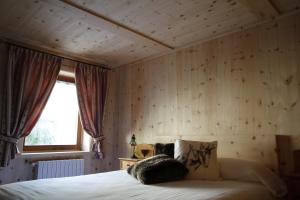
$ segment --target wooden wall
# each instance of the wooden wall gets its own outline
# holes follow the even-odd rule
[[[128,143],[131,134],[135,132],[138,143],[172,142],[178,138],[193,140],[219,140],[218,156],[242,158],[261,161],[271,167],[276,168],[275,140],[274,134],[284,134],[293,135],[293,146],[300,148],[300,23],[300,15],[298,11],[298,14],[282,18],[260,26],[245,30],[207,42],[177,51],[171,54],[119,68],[115,71],[118,81],[116,103],[118,114],[116,135],[118,139],[117,150],[117,156],[130,156],[130,151]]]

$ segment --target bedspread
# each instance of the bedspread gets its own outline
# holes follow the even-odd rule
[[[70,200],[118,200],[122,199],[131,200],[181,200],[185,199],[192,200],[268,200],[272,200],[273,198],[269,191],[262,184],[256,183],[237,181],[225,181],[227,180],[217,181],[185,180],[158,184],[154,185],[143,185],[124,171],[116,171],[96,174],[73,177],[46,179],[14,183],[0,186],[0,200],[7,200]]]

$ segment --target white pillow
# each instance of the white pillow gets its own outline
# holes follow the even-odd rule
[[[180,140],[176,140],[175,143],[174,157],[178,160],[184,164],[189,171],[188,175],[185,177],[188,179],[194,179],[215,180],[219,180],[220,175],[217,158],[217,141],[211,142],[189,141]]]
[[[275,197],[284,197],[287,193],[287,189],[285,183],[274,173],[267,168],[260,164],[256,162],[237,159],[231,158],[220,158],[219,160],[221,177],[224,179],[231,180],[245,181],[258,182],[262,183]]]
[[[230,180],[246,181],[255,182],[259,182],[259,180],[252,174],[253,162],[249,161],[231,158],[220,158],[219,157],[218,162],[219,160],[220,174],[223,179]]]

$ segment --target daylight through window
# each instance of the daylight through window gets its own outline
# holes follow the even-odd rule
[[[55,85],[47,103],[44,109],[40,118],[31,133],[25,139],[24,147],[29,146],[49,146],[53,145],[57,146],[64,145],[78,145],[78,105],[77,100],[76,89],[75,84],[67,82],[61,81],[57,81]]]

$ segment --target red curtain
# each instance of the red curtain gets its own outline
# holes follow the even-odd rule
[[[8,61],[5,71],[6,71],[4,84],[5,84],[4,92],[2,101],[1,118],[0,149],[0,166],[4,167],[8,165],[10,160],[14,158],[17,151],[17,142],[19,138],[27,136],[33,128],[39,118],[44,107],[53,88],[60,70],[61,62],[60,58],[50,55],[11,45],[9,48]]]
[[[99,159],[103,159],[103,154],[101,144],[104,138],[103,133],[103,125],[104,111],[107,89],[107,70],[103,69],[99,67],[85,64],[81,63],[78,63],[75,72],[75,76],[79,107],[82,126],[87,133],[92,136],[93,140],[93,144],[92,149],[95,153],[95,157]]]

